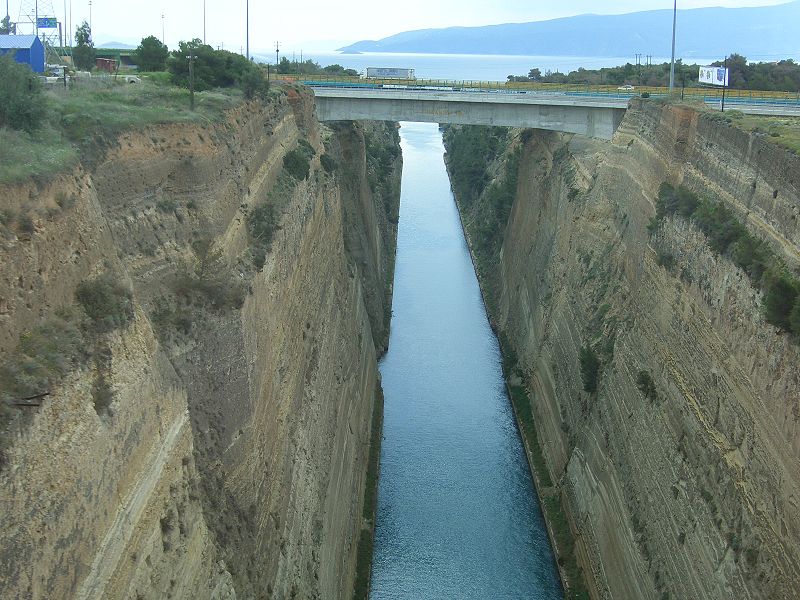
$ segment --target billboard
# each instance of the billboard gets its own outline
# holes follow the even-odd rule
[[[727,68],[711,66],[701,66],[699,69],[699,83],[704,84],[727,87],[729,84],[728,80],[729,72]]]
[[[56,17],[38,17],[37,20],[37,28],[42,29],[54,29],[58,28],[57,19]]]

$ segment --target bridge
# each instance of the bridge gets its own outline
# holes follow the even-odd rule
[[[475,86],[468,82],[390,83],[301,80],[315,90],[318,120],[385,120],[504,126],[544,129],[578,134],[603,139],[611,139],[623,117],[631,97],[645,91],[652,96],[667,96],[667,91],[661,88],[642,88],[634,92],[599,86],[526,89],[502,84]],[[764,93],[758,95],[729,92],[725,107],[751,114],[765,114],[779,116],[800,116],[800,97],[786,94]],[[690,92],[690,97],[696,97],[712,107],[721,108],[720,90],[696,90]]]
[[[353,89],[315,86],[314,90],[318,119],[322,121],[345,120],[380,120],[504,126],[545,129],[579,134],[604,139],[611,139],[623,117],[627,106],[627,99],[575,98],[523,93],[504,93],[485,91],[460,91],[428,89]]]

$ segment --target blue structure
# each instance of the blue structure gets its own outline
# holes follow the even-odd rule
[[[34,35],[0,35],[0,55],[4,55],[13,51],[16,62],[29,65],[34,72],[43,73],[45,68],[45,58],[44,47],[41,41]]]

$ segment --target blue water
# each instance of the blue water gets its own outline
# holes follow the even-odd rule
[[[566,73],[579,68],[594,69],[635,63],[635,56],[619,57],[532,56],[512,55],[417,54],[413,53],[379,53],[345,54],[333,52],[303,53],[302,60],[311,59],[324,66],[336,63],[364,74],[367,67],[390,67],[413,68],[418,79],[472,80],[479,81],[506,81],[508,75],[527,75],[532,68],[539,68],[543,73],[548,70]],[[719,59],[692,58],[691,63],[706,64]],[[275,62],[273,55],[257,55],[258,60]],[[290,59],[301,60],[301,53],[297,51],[285,55]],[[653,63],[669,62],[669,57],[653,57]]]
[[[503,382],[498,344],[488,323],[444,167],[442,142],[436,124],[402,123],[401,136],[404,165],[390,347],[380,366],[385,396],[385,409],[372,582],[371,600],[553,599],[563,597],[535,491]]]

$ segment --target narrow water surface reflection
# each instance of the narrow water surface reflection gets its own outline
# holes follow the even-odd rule
[[[502,377],[498,344],[488,323],[444,168],[442,139],[436,125],[403,122],[401,132],[404,166],[390,346],[381,366],[385,396],[385,412],[371,600],[553,599],[563,597],[547,535]]]

